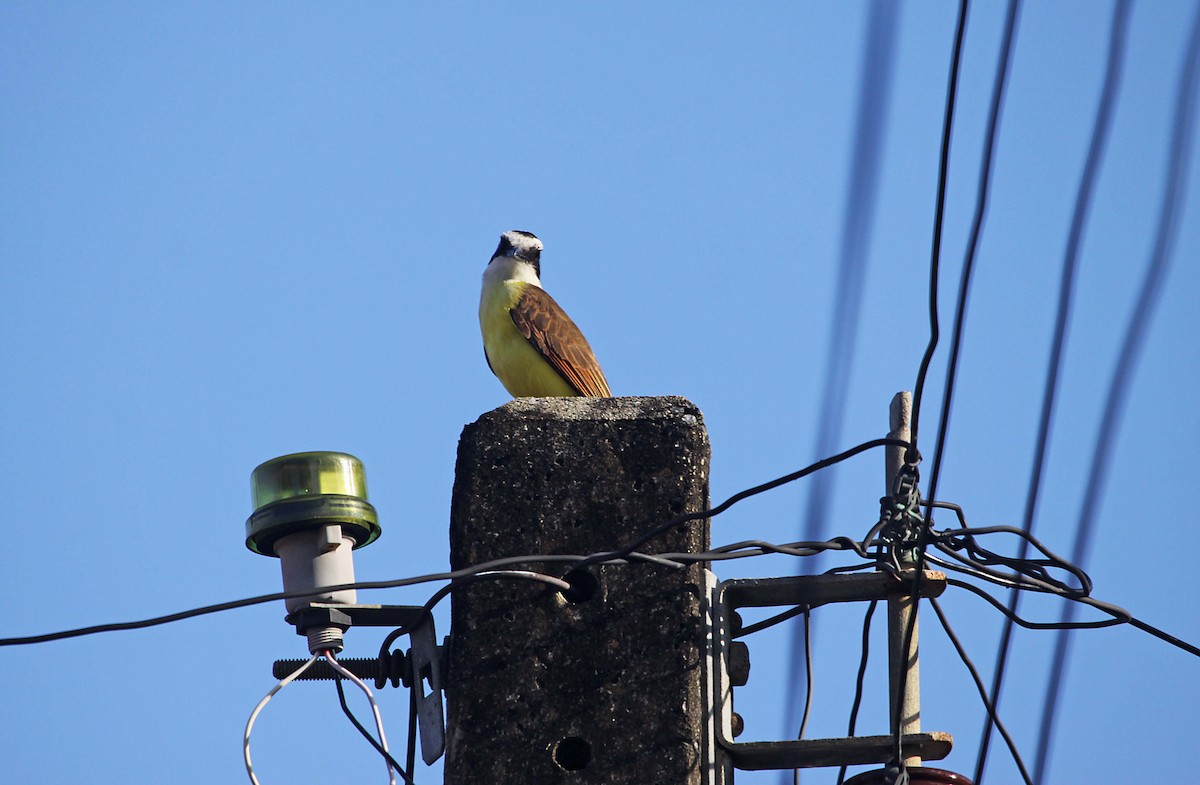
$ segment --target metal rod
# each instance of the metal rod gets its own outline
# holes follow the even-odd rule
[[[916,617],[918,596],[899,593],[888,598],[889,680],[889,726],[893,734],[897,732],[896,724],[899,717],[900,732],[906,736],[920,733],[920,680],[918,650],[919,628]],[[910,426],[912,407],[911,392],[898,392],[892,399],[889,413],[890,437],[907,441],[911,438]],[[886,451],[886,495],[892,494],[896,478],[903,464],[905,448],[889,446]],[[901,567],[915,568],[911,560],[911,551],[899,553]],[[905,766],[920,766],[922,761],[919,755],[904,757]],[[912,632],[907,651],[903,650],[906,631],[911,623]],[[908,675],[902,679],[902,672],[906,667]],[[904,690],[900,689],[903,680]]]

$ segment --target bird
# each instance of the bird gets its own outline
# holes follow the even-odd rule
[[[514,230],[504,232],[483,274],[479,314],[485,357],[491,370],[513,397],[612,397],[609,385],[590,346],[580,330],[556,301],[542,288],[540,278],[540,257],[544,246],[538,237],[529,231]]]

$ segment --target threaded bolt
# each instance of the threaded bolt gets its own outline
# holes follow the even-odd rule
[[[383,688],[390,679],[392,686],[398,686],[402,681],[406,686],[409,682],[407,659],[402,651],[393,651],[384,667],[377,658],[338,658],[339,664],[361,679],[374,680],[376,688]],[[327,662],[321,658],[296,679],[300,681],[319,680],[334,680],[339,676]],[[281,679],[292,673],[304,664],[306,660],[291,659],[274,661],[272,675],[277,679]]]
[[[338,658],[339,664],[361,679],[373,679],[377,676],[379,669],[378,659],[368,658]],[[338,675],[326,660],[321,659],[316,662],[295,680],[299,681],[320,680],[334,680]],[[295,659],[275,661],[272,668],[272,675],[277,679],[282,679],[304,664],[307,660]]]
[[[343,630],[336,626],[310,627],[306,634],[310,653],[317,654],[329,650],[340,652],[343,647]]]

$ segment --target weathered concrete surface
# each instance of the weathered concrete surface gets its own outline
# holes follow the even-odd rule
[[[571,783],[698,785],[703,731],[701,568],[675,569],[642,563],[588,568],[599,581],[592,599],[571,602],[546,584],[498,580],[477,583],[454,592],[447,686],[448,732],[445,780],[449,785]],[[531,554],[587,554],[619,547],[672,516],[708,507],[709,442],[700,411],[685,398],[518,399],[466,426],[460,441],[451,517],[451,563],[455,569],[501,557]],[[688,524],[645,545],[646,552],[699,552],[708,548],[708,520]],[[556,576],[565,575],[565,565],[528,562],[525,567]]]

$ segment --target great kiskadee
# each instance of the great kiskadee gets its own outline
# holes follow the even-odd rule
[[[485,354],[489,367],[513,397],[561,397],[570,396],[611,397],[610,388],[590,347],[580,330],[553,298],[540,287],[540,254],[543,248],[541,241],[530,232],[514,230],[503,233],[497,248],[483,274],[479,314]]]

